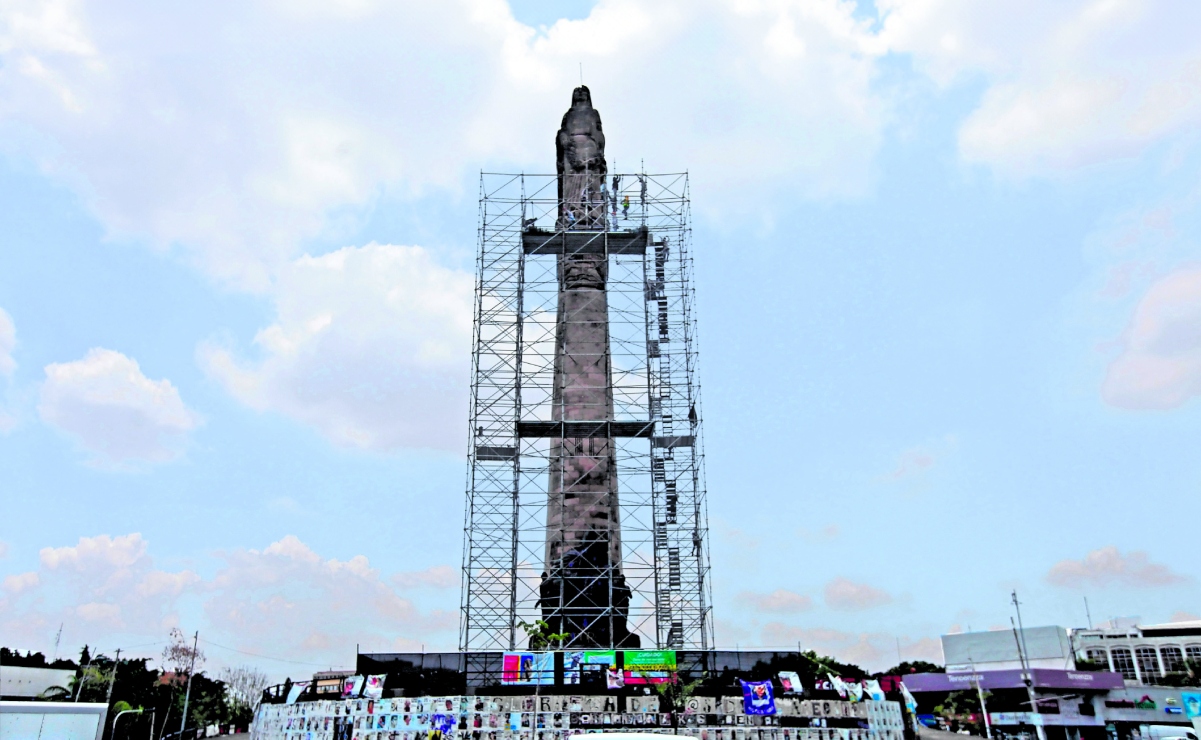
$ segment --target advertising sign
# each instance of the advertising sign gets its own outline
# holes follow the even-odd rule
[[[645,650],[647,651],[624,651],[624,683],[628,685],[635,685],[665,683],[674,682],[677,668],[676,655],[675,651]]]
[[[744,706],[744,712],[748,715],[776,715],[776,708],[772,691],[771,681],[758,681],[750,682],[740,680],[743,692]]]
[[[502,685],[552,685],[554,681],[554,652],[505,652],[502,657],[502,674],[501,681]]]
[[[564,683],[570,685],[580,684],[584,666],[597,666],[612,667],[616,665],[616,651],[570,651],[564,653]],[[604,668],[597,668],[596,670],[604,670]]]

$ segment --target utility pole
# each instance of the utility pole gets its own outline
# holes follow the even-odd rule
[[[1090,631],[1094,627],[1091,619],[1091,613],[1089,607],[1087,596],[1083,596],[1086,613],[1086,617]]]
[[[984,693],[981,686],[975,669],[974,660],[969,653],[969,658],[971,670],[972,681],[977,691],[983,716],[986,735],[986,740],[991,740],[991,724],[986,704]]]
[[[1021,622],[1020,613],[1020,604],[1015,589],[1012,593],[1012,602],[1019,618],[1016,626],[1011,616],[1011,622],[1023,675],[1023,682],[1026,686],[1032,719],[1038,717],[1038,707],[1033,689],[1033,683],[1025,648],[1024,629]],[[1034,724],[1038,740],[1048,740],[1042,723]]]
[[[92,660],[92,656],[90,652],[89,655],[88,660],[83,669],[80,675],[80,678],[76,689],[76,693],[73,701],[78,702],[82,689],[83,684],[87,681],[87,671],[90,667]]]
[[[189,699],[190,701],[190,688],[196,659],[198,639],[198,630],[194,635],[194,643],[186,691],[180,730],[181,736],[186,727]],[[1041,737],[1040,740],[1046,740]]]
[[[119,647],[116,651],[116,656],[108,690],[106,699],[106,703],[111,705],[113,692],[118,669],[121,649]]]

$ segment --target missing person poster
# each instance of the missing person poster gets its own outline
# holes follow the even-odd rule
[[[501,681],[502,685],[554,685],[554,652],[505,652],[502,657],[502,674]]]
[[[666,683],[673,683],[676,679],[677,664],[675,651],[624,651],[624,684],[629,685],[636,685]]]

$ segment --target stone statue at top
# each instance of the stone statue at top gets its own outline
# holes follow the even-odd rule
[[[605,157],[605,138],[599,113],[593,108],[589,88],[581,85],[573,90],[571,107],[564,115],[556,139],[559,208],[558,229],[604,230],[606,226],[606,195],[604,185],[607,168]]]

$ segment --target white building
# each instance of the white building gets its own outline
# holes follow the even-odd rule
[[[1077,629],[1071,633],[1077,659],[1092,661],[1122,674],[1128,683],[1147,684],[1157,683],[1168,673],[1185,672],[1185,659],[1201,664],[1201,621],[1178,622],[1154,625],[1138,625],[1135,620],[1119,620],[1091,629]]]
[[[1075,665],[1070,634],[1067,629],[1055,625],[1014,630],[1010,629],[950,634],[941,637],[944,658],[947,673],[961,673],[975,671],[1012,670],[1023,668],[1020,655],[1024,655],[1029,668],[1042,668],[1058,670],[1074,670]],[[1021,654],[1017,648],[1021,641]]]

